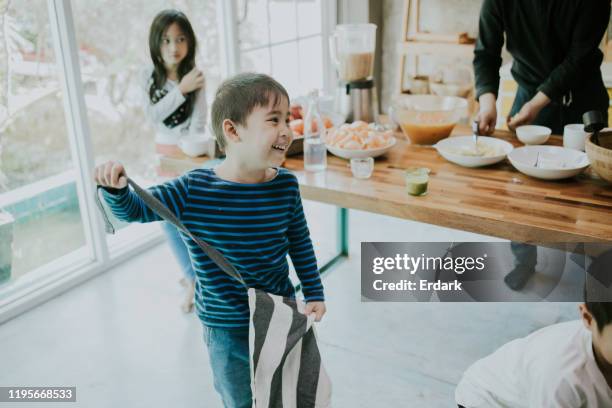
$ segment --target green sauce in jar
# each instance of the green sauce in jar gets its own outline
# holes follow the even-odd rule
[[[427,189],[430,170],[427,168],[422,168],[414,167],[406,169],[405,175],[406,187],[408,194],[415,196],[421,196],[427,194]]]

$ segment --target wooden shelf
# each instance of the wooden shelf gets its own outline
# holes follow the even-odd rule
[[[420,29],[419,19],[420,13],[420,0],[404,0],[404,4],[402,30],[402,41],[397,45],[397,49],[400,55],[399,67],[397,79],[398,87],[401,93],[405,92],[404,81],[406,71],[409,71],[413,77],[419,76],[419,58],[422,56],[445,56],[463,59],[472,59],[475,47],[476,39],[470,38],[466,31],[454,34],[422,32]]]
[[[463,44],[441,43],[406,41],[399,44],[400,52],[403,55],[437,55],[460,56],[468,57],[473,55],[475,44]]]

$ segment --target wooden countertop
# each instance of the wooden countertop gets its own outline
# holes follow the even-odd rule
[[[353,178],[347,161],[328,154],[328,170],[322,173],[308,173],[303,170],[302,156],[289,157],[284,165],[298,176],[303,198],[348,208],[356,209],[524,242],[612,242],[612,187],[586,174],[571,179],[559,181],[545,181],[532,178],[516,171],[507,160],[492,166],[481,168],[465,168],[446,161],[431,147],[414,146],[402,137],[395,146],[385,157],[376,159],[374,173],[368,181]],[[403,169],[408,167],[427,167],[431,169],[427,196],[415,197],[406,194]],[[516,146],[522,145],[511,132],[496,131],[495,136],[509,141]],[[472,134],[467,126],[457,126],[452,135]],[[561,137],[553,135],[547,144],[561,145]]]
[[[298,176],[303,198],[348,208],[361,210],[518,241],[531,242],[612,242],[612,187],[586,173],[576,178],[559,181],[549,181],[534,179],[515,170],[507,160],[493,166],[471,169],[452,164],[441,157],[434,148],[412,145],[399,133],[397,145],[384,157],[377,158],[373,175],[368,181],[353,178],[347,161],[328,154],[328,168],[326,172],[313,174],[304,171],[302,156],[289,157],[284,165]],[[427,167],[431,169],[427,196],[415,197],[406,194],[403,170],[408,167]],[[167,172],[179,174],[201,166],[207,157],[191,158],[183,156],[161,158],[161,165]],[[522,145],[511,132],[495,131],[495,135],[518,146]],[[457,126],[452,135],[472,134],[467,126]],[[562,137],[553,135],[547,144],[561,145]]]

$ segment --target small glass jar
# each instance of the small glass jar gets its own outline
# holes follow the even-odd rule
[[[364,158],[354,158],[350,159],[350,164],[352,173],[355,178],[362,179],[368,179],[372,174],[374,167],[374,159],[371,157]]]
[[[427,194],[428,181],[429,177],[430,170],[427,168],[419,167],[415,167],[406,169],[405,176],[406,187],[408,194],[415,196],[422,196]]]

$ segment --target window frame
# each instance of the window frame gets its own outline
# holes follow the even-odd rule
[[[238,13],[239,9],[238,0],[231,0],[229,1],[217,0],[222,2],[225,7],[231,10],[229,17],[225,24],[232,27],[232,35],[225,38],[227,39],[229,47],[224,47],[228,52],[228,59],[232,61],[233,71],[229,72],[230,75],[235,74],[241,71],[241,61],[242,53],[263,49],[269,49],[270,66],[273,67],[271,52],[271,48],[276,45],[293,43],[297,43],[301,40],[321,36],[323,75],[323,90],[330,95],[334,92],[334,84],[335,72],[331,62],[329,47],[329,38],[335,27],[337,19],[337,2],[334,0],[321,0],[321,32],[317,34],[313,34],[302,36],[298,34],[290,39],[281,41],[273,42],[270,39],[270,32],[268,29],[268,41],[264,44],[244,49],[240,49],[238,30],[239,25],[238,18]],[[266,0],[266,6],[269,10],[270,4],[270,0]],[[296,4],[297,0],[292,0]],[[250,0],[241,0],[247,2]]]

